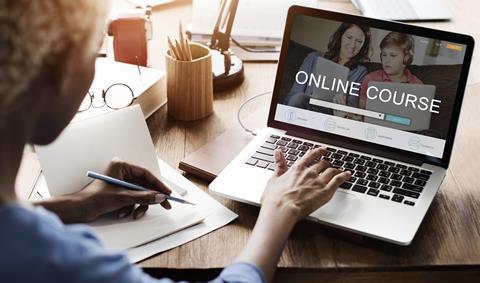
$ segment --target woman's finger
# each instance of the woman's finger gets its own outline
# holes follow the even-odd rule
[[[133,217],[134,219],[138,219],[144,216],[149,207],[148,205],[141,205],[137,207],[133,213]]]
[[[130,215],[132,212],[134,208],[134,205],[128,205],[130,206],[123,207],[119,209],[117,213],[117,217],[121,219],[126,217]]]
[[[164,195],[160,194],[159,193],[156,197],[156,203],[160,204],[160,205],[166,209],[171,209],[171,205]]]
[[[321,147],[309,151],[300,159],[299,159],[295,165],[296,165],[298,169],[302,170],[306,168],[312,164],[315,160],[321,156],[326,153],[326,149]]]
[[[321,161],[311,166],[310,169],[311,170],[318,174],[322,173],[323,172],[328,168],[332,166],[330,163],[324,160],[321,160]]]
[[[284,155],[282,151],[278,149],[274,151],[275,165],[275,174],[276,176],[280,176],[284,174],[288,169],[288,165]]]
[[[120,171],[122,176],[126,181],[133,182],[137,184],[145,187],[149,189],[155,190],[167,194],[171,194],[172,192],[170,188],[162,182],[156,177],[148,170],[140,166],[134,165],[123,161],[115,160],[112,167]]]
[[[160,203],[164,201],[164,196],[155,191],[140,191],[124,190],[120,192],[119,191],[119,196],[118,198],[121,203],[121,206],[131,205],[136,204],[140,204],[147,205]]]
[[[318,178],[320,178],[324,184],[328,184],[332,178],[341,173],[342,172],[341,170],[330,167],[331,168],[327,168],[322,174],[320,174]]]
[[[167,200],[164,201],[159,204],[164,208],[166,209],[170,209],[172,208],[170,202]]]
[[[328,183],[326,187],[327,190],[330,190],[338,188],[340,185],[347,181],[351,178],[351,172],[347,171],[346,171],[344,172],[343,172],[334,176]]]
[[[166,194],[171,194],[172,190],[165,184],[156,177],[148,170],[142,167],[134,165],[129,164],[130,169],[132,174],[132,177],[144,186],[148,188],[149,189],[153,189]]]

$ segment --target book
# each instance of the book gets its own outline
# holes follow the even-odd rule
[[[253,138],[251,134],[242,129],[239,125],[236,125],[223,133],[194,152],[182,159],[178,166],[180,170],[198,177],[209,182],[213,181],[220,173],[240,152]],[[258,129],[266,127],[268,114],[268,108],[264,107],[247,116],[244,122],[248,127]]]
[[[103,105],[102,90],[106,90],[110,86],[117,83],[122,83],[127,85],[132,89],[135,98],[133,105],[138,104],[141,108],[145,118],[146,119],[167,102],[166,88],[166,71],[129,64],[117,62],[109,58],[97,58],[95,68],[95,76],[89,91],[94,95],[93,105],[88,110],[77,113],[71,122],[76,122],[81,120],[110,112],[115,110]]]

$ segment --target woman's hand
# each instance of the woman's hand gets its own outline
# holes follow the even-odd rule
[[[345,172],[332,168],[328,162],[324,161],[316,162],[326,151],[320,148],[307,152],[290,170],[284,156],[281,151],[275,150],[276,171],[267,184],[261,200],[262,204],[259,216],[249,241],[236,261],[247,262],[257,265],[263,272],[266,282],[271,282],[280,256],[286,241],[296,222],[308,215],[329,201],[337,189],[339,185],[351,177],[350,172]]]
[[[338,187],[340,185],[351,177],[350,172],[343,172],[337,169],[332,168],[330,164],[323,160],[319,162],[314,162],[327,151],[322,148],[318,148],[309,152],[288,170],[287,162],[281,151],[277,150],[275,152],[276,169],[272,177],[267,184],[266,188],[262,197],[262,209],[270,209],[279,212],[284,212],[293,216],[297,221],[307,216],[330,200]]]
[[[162,194],[171,194],[171,190],[151,173],[147,169],[118,160],[113,160],[107,169],[104,173],[109,176],[140,185],[153,191],[134,191],[111,185],[99,180],[95,180],[79,192],[69,195],[48,199],[37,203],[54,212],[65,222],[88,222],[93,221],[105,214],[114,212],[120,218],[131,216],[135,219],[142,217],[148,209],[149,205],[160,204],[167,209],[171,208],[169,202],[165,200]]]

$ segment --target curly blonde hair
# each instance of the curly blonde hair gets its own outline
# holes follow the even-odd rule
[[[70,45],[79,45],[84,52],[78,56],[90,56],[97,51],[101,38],[109,1],[101,0],[0,0],[0,125],[4,120],[7,112],[15,111],[27,97],[22,97],[25,91],[46,64],[55,64],[55,56]]]

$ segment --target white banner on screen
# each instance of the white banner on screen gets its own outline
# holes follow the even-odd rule
[[[278,121],[322,131],[369,142],[417,153],[435,157],[442,158],[445,145],[445,140],[386,127],[371,124],[307,110],[280,104],[278,104],[274,119]]]

